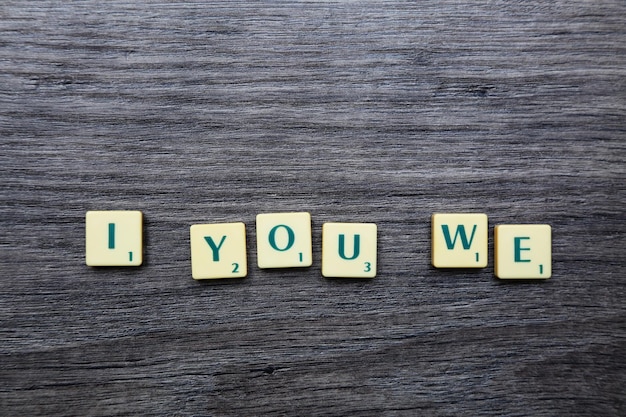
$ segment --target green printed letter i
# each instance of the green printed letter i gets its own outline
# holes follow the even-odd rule
[[[113,223],[109,223],[108,226],[108,248],[110,249],[114,249],[115,247],[115,224]]]

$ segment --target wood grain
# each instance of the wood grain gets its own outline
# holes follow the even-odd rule
[[[626,4],[622,1],[561,1],[286,2],[4,1],[0,7],[0,400],[1,415],[443,415],[622,416],[626,414],[625,210],[626,206]],[[430,267],[430,214],[439,212],[472,211],[488,213],[491,228],[498,223],[547,223],[553,226],[553,277],[545,282],[502,283],[493,277],[493,264],[482,270],[438,270]],[[84,266],[84,213],[93,209],[136,209],[145,212],[146,260],[141,268],[91,268]],[[239,281],[200,283],[191,280],[188,233],[191,223],[244,221],[248,229],[249,276]],[[323,279],[320,274],[320,231],[325,221],[373,221],[379,228],[379,275],[372,281]],[[294,210],[312,213],[314,264],[307,269],[261,270],[256,267],[254,218],[257,213]]]

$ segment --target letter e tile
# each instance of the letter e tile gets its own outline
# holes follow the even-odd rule
[[[547,279],[551,277],[551,226],[546,224],[507,224],[494,226],[494,272],[497,277],[503,279]]]

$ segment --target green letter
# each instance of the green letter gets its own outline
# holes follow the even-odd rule
[[[217,247],[214,242],[210,236],[205,236],[204,238],[213,251],[213,261],[215,262],[219,262],[219,250],[224,242],[227,236],[223,236],[220,241],[218,246],[217,244]]]
[[[447,247],[450,250],[454,249],[456,242],[457,237],[460,236],[461,242],[464,250],[468,250],[471,246],[477,226],[478,225],[474,225],[472,231],[469,241],[468,242],[467,238],[464,225],[458,225],[455,233],[454,240],[451,240],[450,233],[448,225],[442,225],[442,229]]]
[[[339,234],[339,256],[343,259],[347,260],[351,260],[355,259],[359,256],[360,250],[360,235],[356,234],[354,236],[354,249],[352,258],[345,255],[345,234]]]
[[[110,249],[114,249],[115,247],[115,223],[109,223],[108,226],[108,248]]]
[[[294,245],[295,239],[295,235],[292,229],[285,225],[277,225],[271,229],[269,236],[269,242],[272,248],[278,251],[286,251]],[[275,238],[276,230],[281,227],[285,228],[288,237],[288,241],[285,247],[281,249],[277,247]]]
[[[527,240],[531,238],[527,237],[515,237],[514,240],[514,258],[515,262],[530,262],[530,260],[528,259],[521,259],[521,251],[524,250],[530,250],[530,248],[522,248],[521,246],[521,242],[522,238]]]

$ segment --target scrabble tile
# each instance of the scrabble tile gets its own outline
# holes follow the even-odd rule
[[[270,213],[258,214],[256,218],[257,240],[257,255],[259,268],[274,268],[307,267],[312,265],[312,258],[311,215],[305,211],[296,213]]]
[[[227,278],[238,278],[247,276],[247,260],[245,227],[244,223],[236,223],[206,224],[195,224],[190,227],[191,260],[192,266],[192,277],[197,280]]]
[[[376,276],[377,245],[377,225],[372,223],[324,223],[322,229],[322,276],[327,277],[352,278],[372,278]]]
[[[143,216],[141,211],[87,211],[86,216],[86,265],[91,266],[137,266],[142,264],[142,256]]]
[[[432,266],[439,268],[482,268],[487,265],[488,257],[488,222],[487,215],[480,213],[437,213],[432,215]]]
[[[508,224],[494,226],[494,270],[497,277],[503,279],[546,279],[551,277],[551,226],[544,224]]]

